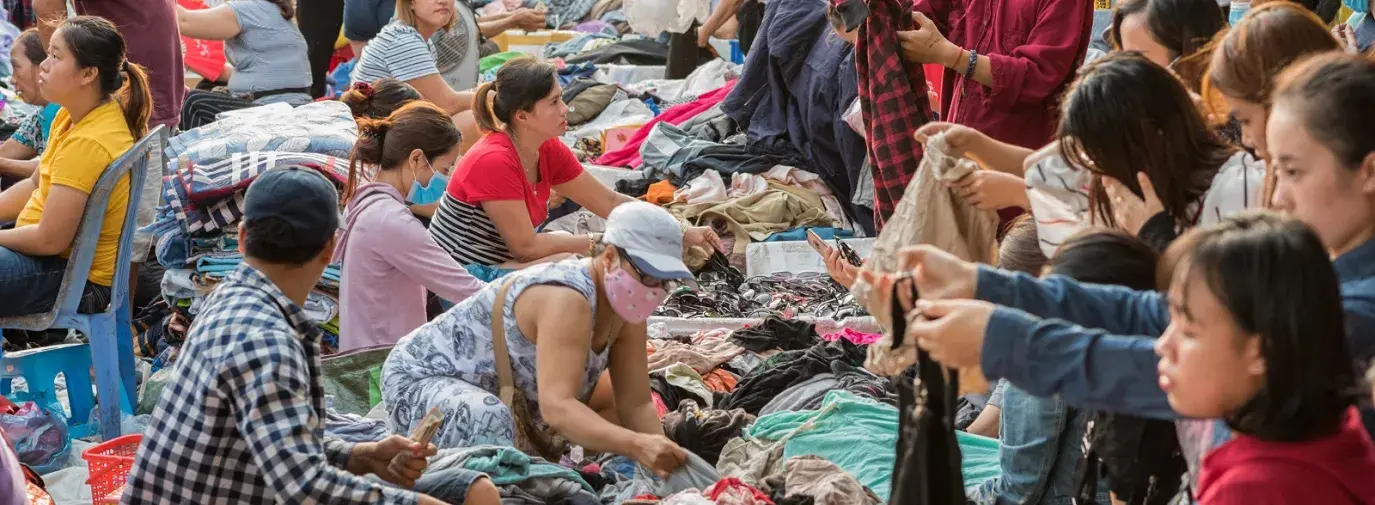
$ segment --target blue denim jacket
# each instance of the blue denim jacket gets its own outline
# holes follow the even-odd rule
[[[995,311],[986,330],[982,359],[983,372],[990,379],[1003,378],[1035,395],[1059,395],[1067,404],[1086,409],[1106,410],[1145,417],[1169,419],[1177,418],[1158,386],[1153,339],[1138,336],[1160,336],[1170,321],[1165,298],[1159,293],[1134,291],[1123,287],[1080,284],[1065,277],[1053,276],[1043,279],[979,267],[976,298],[1004,306]],[[1349,344],[1356,359],[1365,362],[1375,354],[1375,240],[1368,241],[1336,259],[1333,266],[1340,280]],[[1225,427],[1218,422],[1208,437],[1212,446],[1226,440]],[[1371,419],[1368,406],[1362,408],[1367,420]]]
[[[970,502],[977,505],[1071,505],[1078,462],[1082,456],[1082,446],[1087,418],[1086,411],[1069,407],[1057,396],[1037,397],[1005,381],[1001,381],[997,387],[1002,390],[999,455],[1001,475],[987,481],[968,497]],[[1099,503],[1108,503],[1105,491]]]

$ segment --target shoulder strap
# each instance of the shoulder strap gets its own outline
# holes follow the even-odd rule
[[[509,407],[512,403],[514,396],[514,381],[504,327],[504,312],[506,296],[514,280],[514,276],[508,276],[502,283],[496,294],[492,310],[491,323],[492,342],[499,387],[499,399]]]

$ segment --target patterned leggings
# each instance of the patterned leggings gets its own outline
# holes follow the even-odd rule
[[[394,433],[408,435],[431,408],[438,408],[445,414],[441,425],[431,442],[439,449],[470,447],[478,445],[514,446],[514,422],[509,410],[496,395],[467,382],[452,377],[432,377],[415,381],[390,394],[384,389],[384,401],[389,408],[388,427]]]

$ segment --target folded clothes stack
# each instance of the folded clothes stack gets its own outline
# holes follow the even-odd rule
[[[168,307],[174,309],[159,321],[148,321],[140,340],[145,351],[163,356],[158,365],[170,364],[185,328],[199,311],[207,294],[243,261],[238,240],[238,226],[243,216],[243,199],[249,185],[262,173],[276,168],[294,167],[318,171],[341,188],[348,179],[348,155],[357,136],[357,127],[346,105],[321,103],[296,108],[269,106],[241,111],[236,115],[171,138],[165,151],[170,162],[163,183],[164,204],[158,208],[156,220],[147,228],[156,236],[155,256],[163,268],[162,293]],[[325,330],[324,346],[331,352],[337,344],[340,270],[331,265],[306,302],[306,313]],[[149,319],[156,317],[154,313],[140,314]]]

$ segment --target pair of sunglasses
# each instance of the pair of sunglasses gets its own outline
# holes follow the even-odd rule
[[[661,288],[667,291],[672,291],[683,284],[679,280],[660,279],[647,274],[641,270],[629,256],[629,255],[622,250],[617,249],[617,252],[623,262],[629,264],[634,272],[640,279],[641,283],[650,288]]]

